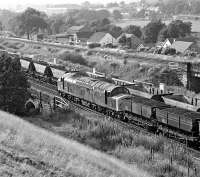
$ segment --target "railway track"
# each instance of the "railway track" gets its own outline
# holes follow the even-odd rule
[[[137,132],[141,132],[146,134],[147,135],[152,135],[159,136],[152,132],[149,132],[147,129],[142,126],[135,125],[134,123],[126,122],[121,121],[123,120],[116,119],[112,117],[101,113],[91,109],[85,106],[75,103],[70,100],[66,100],[66,99],[60,97],[58,93],[55,85],[45,83],[45,82],[40,81],[33,79],[31,79],[31,83],[37,87],[39,89],[45,89],[45,92],[47,92],[52,96],[60,98],[66,101],[69,105],[68,105],[70,109],[75,111],[76,112],[84,111],[88,113],[91,113],[95,115],[99,118],[105,118],[112,121],[117,123],[119,125],[125,129],[127,129],[127,127],[130,131]],[[168,141],[179,144],[180,145],[185,148],[187,148],[188,152],[192,153],[194,156],[194,160],[200,162],[200,149],[195,149],[191,147],[188,147],[187,141],[180,142],[175,139],[175,137],[170,137],[163,135],[162,136],[166,137]],[[51,88],[49,88],[49,85],[51,85]]]

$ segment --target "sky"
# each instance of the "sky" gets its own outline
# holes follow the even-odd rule
[[[0,8],[4,8],[13,7],[19,4],[23,5],[28,4],[38,5],[51,4],[61,4],[66,3],[64,4],[70,3],[74,3],[75,5],[75,3],[79,4],[87,0],[0,0]],[[111,2],[119,2],[123,0],[106,0],[101,1],[97,0],[88,0],[89,2],[94,3],[103,3],[105,4]],[[138,0],[124,0],[126,2],[131,2],[136,1]]]

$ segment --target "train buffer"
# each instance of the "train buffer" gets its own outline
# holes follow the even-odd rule
[[[54,98],[54,108],[60,108],[65,110],[69,108],[69,104],[68,101],[67,101],[64,99],[60,97],[56,96]]]

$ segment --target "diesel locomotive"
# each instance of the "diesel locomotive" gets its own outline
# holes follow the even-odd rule
[[[127,122],[131,122],[140,125],[146,126],[152,130],[162,133],[170,133],[178,137],[186,137],[191,142],[199,143],[200,134],[200,113],[195,112],[179,108],[172,106],[166,104],[155,100],[149,99],[139,96],[131,95],[129,90],[125,86],[121,86],[117,85],[111,80],[104,78],[99,77],[95,78],[90,77],[87,73],[75,72],[69,72],[60,77],[57,81],[57,87],[60,94],[63,97],[78,104],[82,105],[114,118],[120,119]]]

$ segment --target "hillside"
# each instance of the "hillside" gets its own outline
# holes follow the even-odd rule
[[[109,177],[107,176],[118,177],[127,176],[134,177],[148,177],[148,175],[136,168],[129,167],[124,163],[111,157],[75,142],[61,137],[45,130],[37,127],[21,119],[15,117],[6,113],[0,112],[0,176],[14,176],[18,177],[27,176],[50,176],[59,177],[63,176],[96,177]]]

